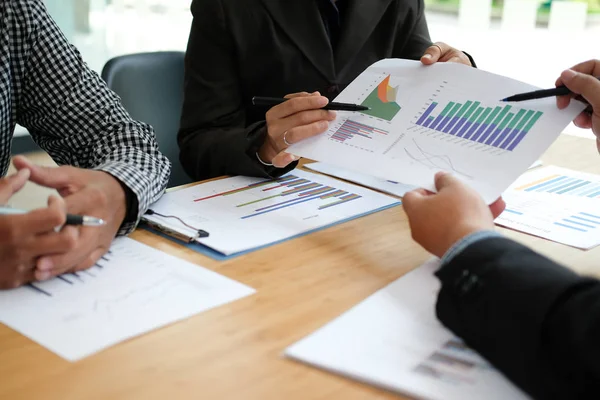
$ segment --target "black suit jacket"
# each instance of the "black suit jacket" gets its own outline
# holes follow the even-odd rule
[[[264,167],[256,159],[255,154],[265,137],[264,120],[266,109],[251,106],[252,96],[269,96],[282,97],[289,93],[318,91],[332,98],[369,66],[379,60],[392,57],[418,60],[431,43],[424,15],[423,0],[350,0],[342,25],[341,35],[336,51],[332,50],[315,0],[194,0],[192,4],[193,21],[186,58],[185,99],[178,138],[181,150],[180,159],[188,174],[196,179],[201,179],[230,174],[257,176],[275,176],[287,171]]]
[[[437,315],[442,322],[492,363],[510,379],[536,399],[600,399],[600,281],[582,277],[523,246],[505,238],[493,238],[474,243],[438,272],[442,285],[437,304]]]

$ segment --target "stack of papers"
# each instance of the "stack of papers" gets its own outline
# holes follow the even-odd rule
[[[285,353],[288,357],[389,390],[431,400],[485,400],[526,399],[526,395],[483,359],[439,323],[434,314],[439,282],[433,275],[438,267],[438,261],[431,261],[401,278],[373,295],[338,318],[311,335],[288,348]]]

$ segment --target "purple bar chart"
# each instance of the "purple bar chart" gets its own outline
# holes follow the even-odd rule
[[[439,132],[508,151],[513,151],[526,136],[528,132],[532,129],[543,115],[543,112],[531,110],[515,108],[511,105],[491,107],[485,107],[478,101],[469,101],[462,103],[450,101],[435,115],[436,111],[440,105],[438,102],[431,102],[417,120],[416,125]]]

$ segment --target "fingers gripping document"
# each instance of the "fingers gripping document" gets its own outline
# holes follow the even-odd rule
[[[441,63],[426,67],[415,61],[390,59],[377,62],[352,82],[335,100],[365,105],[371,109],[364,112],[340,112],[325,134],[295,144],[288,149],[290,153],[388,180],[435,190],[433,176],[440,171],[450,172],[474,188],[490,203],[498,198],[502,192],[544,152],[563,130],[586,106],[576,100],[565,110],[558,110],[555,99],[551,98],[519,103],[505,103],[500,100],[515,93],[533,90],[533,86],[459,64]]]

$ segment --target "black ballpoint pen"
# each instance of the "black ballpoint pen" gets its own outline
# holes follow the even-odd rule
[[[560,86],[552,89],[548,89],[540,90],[518,94],[508,97],[502,100],[504,102],[517,102],[538,99],[546,98],[551,97],[569,95],[573,93],[565,86]],[[600,76],[596,79],[600,80]]]
[[[370,110],[370,108],[365,106],[353,104],[345,103],[330,102],[325,106],[321,109],[327,110],[338,111],[349,111],[353,112],[366,111]],[[282,98],[264,97],[256,96],[251,99],[254,106],[267,106],[272,107],[281,104],[289,99]]]
[[[99,218],[79,215],[75,215],[67,214],[65,225],[73,225],[88,226],[92,227],[101,226],[105,225],[105,221]],[[10,207],[0,207],[0,215],[15,215],[24,214],[28,212],[28,211],[18,209]]]

